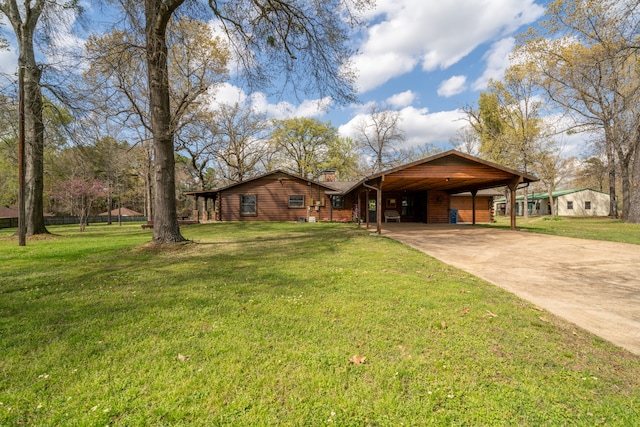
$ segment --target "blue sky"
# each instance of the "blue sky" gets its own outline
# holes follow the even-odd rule
[[[300,103],[290,103],[268,99],[260,94],[246,94],[238,88],[227,86],[218,92],[217,99],[225,101],[246,100],[272,116],[279,117],[306,115],[331,121],[345,137],[352,135],[353,125],[363,117],[371,104],[385,105],[400,112],[406,137],[405,145],[409,147],[432,143],[444,149],[452,148],[449,140],[463,124],[461,106],[476,103],[480,92],[485,89],[489,78],[500,79],[509,63],[509,54],[514,44],[514,36],[535,25],[544,13],[545,0],[377,0],[376,8],[366,13],[367,28],[357,35],[359,55],[353,58],[358,70],[359,103],[345,107],[336,106],[329,100],[310,100]]]
[[[545,0],[377,0],[375,9],[368,11],[365,17],[369,26],[354,36],[359,53],[353,60],[358,68],[359,103],[347,106],[337,106],[329,99],[310,99],[299,102],[271,99],[260,93],[245,93],[241,88],[228,84],[218,90],[215,98],[220,102],[246,102],[274,117],[305,116],[331,121],[344,136],[351,136],[354,123],[361,119],[372,102],[400,111],[407,147],[431,143],[446,149],[452,148],[448,141],[464,123],[460,109],[464,105],[476,103],[480,91],[484,90],[489,78],[499,79],[509,63],[508,57],[514,42],[514,36],[532,26],[543,16]],[[15,52],[0,52],[0,68],[6,70],[15,65]],[[60,41],[72,50],[83,42],[69,32],[67,37],[61,36]]]

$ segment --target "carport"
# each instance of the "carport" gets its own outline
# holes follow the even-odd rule
[[[424,194],[425,222],[441,222],[443,215],[448,218],[450,207],[450,195],[470,191],[473,202],[473,224],[475,224],[475,199],[477,191],[505,186],[510,189],[511,229],[516,230],[515,202],[516,190],[520,187],[539,180],[534,176],[524,173],[466,154],[453,150],[424,159],[366,177],[348,191],[358,197],[358,207],[362,206],[361,195],[373,190],[376,195],[376,231],[381,234],[384,207],[383,200],[386,194],[403,194],[409,192],[416,194]],[[387,198],[387,206],[392,198]],[[369,220],[367,215],[367,226]]]

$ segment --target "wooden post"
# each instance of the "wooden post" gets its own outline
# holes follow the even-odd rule
[[[381,235],[382,221],[382,183],[384,179],[384,175],[383,175],[380,180],[378,189],[377,190],[377,201],[376,205],[377,221],[377,227],[376,232]]]
[[[472,199],[472,225],[476,225],[476,200],[477,190],[473,190],[471,191]]]
[[[366,222],[366,229],[369,229],[369,190],[366,190],[365,195],[365,212],[366,212],[365,216]]]

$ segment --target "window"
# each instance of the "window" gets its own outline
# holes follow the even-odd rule
[[[585,201],[584,208],[586,210],[590,210],[591,208],[591,202],[589,201]]]
[[[569,210],[573,210],[573,201],[568,201],[567,204],[567,209]]]
[[[249,216],[252,215],[257,215],[257,195],[241,195],[241,199],[240,214]]]
[[[344,207],[344,196],[333,196],[331,200],[332,200],[332,207],[336,209],[343,209]]]
[[[290,195],[288,204],[289,208],[303,208],[305,205],[305,199],[304,195]]]

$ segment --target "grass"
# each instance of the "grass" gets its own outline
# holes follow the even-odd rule
[[[19,246],[6,229],[0,232],[0,425],[76,426],[283,425],[395,426],[400,425],[634,425],[640,418],[640,359],[491,285],[393,241],[344,224],[227,223],[184,227],[183,234],[194,242],[166,247],[149,246],[150,233],[135,226],[90,226],[84,234],[71,227],[50,227],[54,235]]]
[[[606,217],[564,217],[534,216],[527,219],[518,216],[516,221],[518,229],[539,233],[570,237],[626,243],[640,244],[640,224],[629,224],[620,219],[613,219]],[[497,217],[497,222],[489,226],[507,229],[511,226],[509,217]]]

